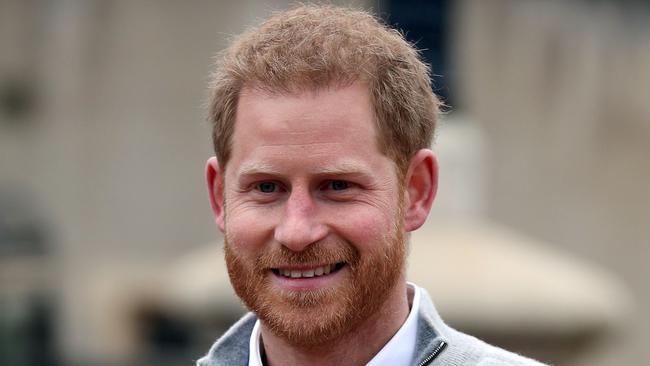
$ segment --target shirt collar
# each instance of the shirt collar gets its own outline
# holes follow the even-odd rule
[[[255,323],[255,324],[251,333],[249,350],[250,348],[248,366],[263,366],[261,354],[261,345],[260,347],[261,339],[261,324],[259,318]]]
[[[406,320],[391,339],[365,366],[406,366],[410,364],[413,357],[416,345],[418,322],[418,317],[420,302],[420,289],[409,281],[407,284],[409,297],[410,311]],[[261,324],[258,318],[255,324],[250,336],[249,355],[248,366],[263,366],[261,354]]]
[[[411,305],[409,315],[404,323],[391,339],[371,360],[366,366],[405,366],[410,365],[413,357],[416,346],[418,324],[418,319],[420,299],[420,292],[418,287],[411,283],[407,283],[409,291],[412,290],[413,295],[412,300],[409,295],[409,301]]]

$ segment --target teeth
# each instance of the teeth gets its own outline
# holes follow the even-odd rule
[[[311,269],[302,271],[298,270],[279,270],[279,273],[285,277],[294,278],[309,278],[316,277],[329,274],[335,268],[336,264],[331,264]]]

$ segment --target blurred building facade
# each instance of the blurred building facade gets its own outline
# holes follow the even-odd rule
[[[636,296],[638,312],[630,315],[621,332],[601,341],[587,359],[574,361],[574,365],[644,364],[648,358],[650,291],[646,261],[650,256],[650,164],[650,17],[650,7],[643,2],[575,1],[560,2],[499,0],[490,2],[465,1],[458,13],[455,61],[462,70],[458,85],[463,108],[477,120],[487,136],[487,214],[497,220],[549,241],[602,265],[621,275]]]
[[[113,326],[122,320],[109,317],[112,308],[129,306],[129,294],[121,290],[141,280],[147,281],[172,259],[217,237],[203,186],[203,166],[211,148],[202,102],[214,52],[224,47],[228,39],[274,10],[289,7],[289,1],[196,1],[190,5],[176,1],[1,0],[0,9],[0,193],[8,197],[26,197],[21,204],[38,212],[34,220],[43,229],[42,248],[27,265],[42,270],[44,279],[29,280],[16,269],[9,282],[33,286],[49,296],[55,326],[53,338],[62,365],[120,364],[133,351],[133,333]],[[478,207],[480,213],[566,248],[622,275],[632,289],[641,309],[650,307],[650,290],[644,282],[649,273],[644,263],[649,254],[650,174],[646,160],[650,153],[650,43],[649,12],[635,3],[634,12],[615,2],[557,2],[500,0],[491,2],[460,1],[450,22],[457,92],[453,101],[484,132],[486,159],[480,193],[472,191],[465,206]],[[650,321],[644,313],[623,326],[621,333],[601,344],[575,365],[643,364],[648,357]],[[357,2],[356,6],[388,10],[385,2]],[[3,295],[19,293],[2,284]],[[106,332],[119,342],[103,343]],[[11,209],[7,221],[16,221]],[[3,257],[7,264],[16,253]]]

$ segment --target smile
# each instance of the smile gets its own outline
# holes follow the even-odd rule
[[[329,264],[321,266],[308,268],[272,268],[271,271],[275,274],[282,277],[295,279],[298,278],[308,278],[326,276],[336,272],[343,268],[347,264],[344,262],[339,262],[337,263]]]

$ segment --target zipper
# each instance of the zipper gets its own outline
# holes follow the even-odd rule
[[[418,366],[424,366],[428,364],[446,347],[447,343],[443,341],[441,341],[439,345],[434,349],[432,353],[423,360]]]

